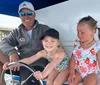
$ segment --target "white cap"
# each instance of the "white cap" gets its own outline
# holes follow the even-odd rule
[[[100,28],[100,21],[97,21],[97,28]]]
[[[26,1],[22,2],[19,6],[18,13],[21,9],[25,8],[29,9],[33,11],[35,11],[33,6],[32,3],[28,2],[29,1]]]

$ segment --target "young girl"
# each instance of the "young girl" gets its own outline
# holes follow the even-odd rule
[[[78,85],[79,83],[79,82],[83,81],[83,85],[96,85],[97,81],[97,72],[98,64],[100,67],[100,41],[95,41],[94,36],[95,33],[97,28],[97,21],[92,18],[93,17],[89,16],[83,18],[78,22],[77,29],[77,34],[79,39],[80,40],[75,42],[75,47],[73,51],[70,63],[70,75],[68,79],[68,81],[69,85]]]
[[[48,63],[44,70],[42,72],[38,71],[34,73],[34,75],[38,80],[43,79],[47,77],[47,85],[62,85],[67,79],[69,74],[68,67],[68,62],[69,60],[64,50],[60,45],[59,39],[59,35],[58,31],[57,31],[54,29],[49,29],[49,31],[48,29],[40,39],[43,45],[44,48],[45,49],[39,52],[35,55],[29,58],[23,59],[19,61],[22,62],[23,62],[27,64],[31,64],[31,63],[36,61],[37,60],[42,57],[48,59],[48,61],[51,63]],[[3,67],[5,70],[7,67],[8,63],[6,63]]]

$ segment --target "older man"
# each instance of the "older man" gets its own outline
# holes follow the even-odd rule
[[[42,45],[39,39],[45,31],[49,29],[51,27],[46,26],[48,25],[39,24],[39,23],[35,18],[36,14],[33,6],[30,2],[25,1],[23,2],[19,5],[19,11],[18,9],[19,16],[22,22],[17,29],[15,29],[5,38],[0,42],[0,68],[2,68],[2,66],[5,62],[9,61],[10,62],[19,61],[17,60],[21,59],[32,56],[33,55],[39,51],[42,50]],[[42,59],[38,61],[39,65],[43,66],[44,59]],[[2,70],[3,69],[0,69],[0,74]],[[14,48],[17,47],[17,50]]]

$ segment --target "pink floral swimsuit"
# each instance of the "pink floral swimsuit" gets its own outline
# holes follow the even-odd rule
[[[74,58],[76,63],[76,68],[75,68],[80,74],[82,78],[83,78],[89,74],[93,73],[97,73],[98,64],[97,60],[97,56],[96,55],[98,51],[99,49],[100,51],[100,42],[99,41],[97,42],[89,48],[87,49],[82,49],[84,48],[80,47],[80,43],[79,42],[75,42],[75,47],[73,51]]]

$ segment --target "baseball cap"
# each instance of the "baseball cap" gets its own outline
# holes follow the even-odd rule
[[[19,13],[21,9],[25,8],[29,9],[33,11],[35,11],[34,7],[31,2],[25,1],[23,2],[19,5],[19,7],[18,11]]]
[[[57,30],[53,29],[48,29],[50,30],[45,31],[43,35],[43,36],[40,37],[40,40],[43,40],[45,36],[49,36],[54,38],[59,39],[59,32]]]

